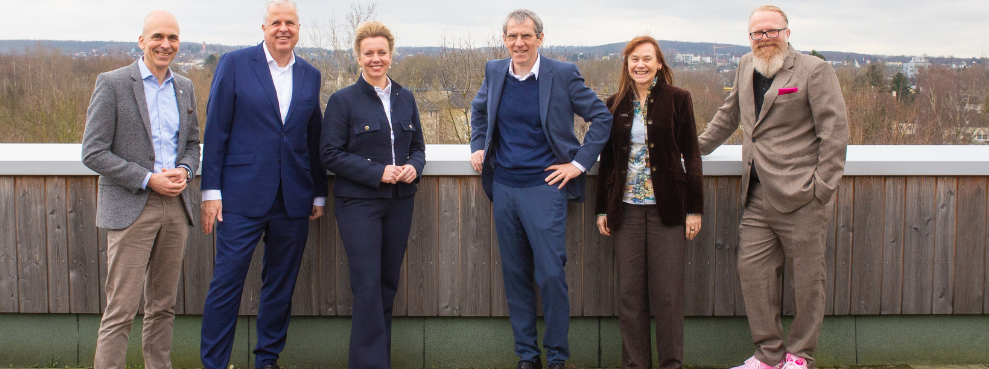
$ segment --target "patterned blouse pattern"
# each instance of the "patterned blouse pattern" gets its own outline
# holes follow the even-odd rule
[[[628,169],[624,193],[623,202],[638,205],[650,205],[656,203],[651,177],[651,172],[649,166],[649,160],[645,119],[646,119],[648,107],[642,105],[637,99],[633,101],[634,113],[631,131],[631,150],[628,163]],[[646,95],[646,101],[650,101],[651,96]],[[656,84],[655,78],[651,86]]]

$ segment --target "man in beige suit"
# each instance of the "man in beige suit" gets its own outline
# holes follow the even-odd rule
[[[741,187],[745,208],[739,230],[738,272],[756,353],[738,369],[805,369],[814,367],[813,353],[816,347],[824,312],[825,294],[824,252],[827,223],[825,208],[836,190],[843,172],[848,134],[846,110],[838,80],[832,67],[819,58],[799,53],[788,43],[790,32],[785,12],[774,6],[762,6],[754,10],[749,16],[749,36],[753,50],[740,60],[733,90],[699,139],[702,154],[709,154],[742,126],[744,170]],[[796,315],[784,344],[781,322],[781,289],[778,282],[785,260],[793,265]]]

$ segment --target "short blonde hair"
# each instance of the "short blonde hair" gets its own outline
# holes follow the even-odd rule
[[[752,17],[756,12],[764,11],[777,13],[781,15],[785,24],[788,28],[788,20],[787,16],[783,10],[776,6],[772,5],[764,5],[754,8],[750,13],[749,18],[750,22]]]
[[[378,37],[384,37],[388,42],[389,52],[394,55],[394,46],[395,38],[388,28],[383,23],[376,21],[368,21],[360,25],[355,32],[355,38],[353,48],[356,59],[360,60],[360,44],[364,39]]]

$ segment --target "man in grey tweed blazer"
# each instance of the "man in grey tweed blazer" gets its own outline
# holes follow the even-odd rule
[[[145,55],[131,65],[99,75],[88,111],[82,153],[84,165],[100,174],[96,226],[108,229],[108,268],[105,286],[107,305],[101,321],[93,369],[124,369],[128,337],[143,291],[146,299],[142,343],[145,365],[149,369],[171,369],[170,354],[176,293],[189,227],[193,225],[190,200],[185,188],[200,164],[199,128],[193,86],[189,79],[172,73],[169,66],[179,49],[179,29],[175,18],[167,12],[157,10],[146,17],[139,43]]]
[[[699,139],[701,154],[709,154],[742,126],[743,173],[741,187],[745,207],[739,229],[738,272],[753,341],[756,346],[755,354],[740,367],[746,369],[806,369],[814,366],[813,353],[816,348],[823,317],[825,298],[825,266],[824,251],[828,221],[826,207],[833,197],[843,173],[848,135],[846,108],[836,74],[831,66],[819,58],[799,53],[788,44],[790,32],[785,12],[774,6],[762,6],[750,13],[749,35],[753,52],[741,57],[734,86],[725,102]],[[786,260],[793,265],[796,314],[785,343],[781,323],[781,289],[778,282]]]

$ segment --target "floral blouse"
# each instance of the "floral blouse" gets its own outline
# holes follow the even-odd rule
[[[636,99],[633,103],[634,109],[634,115],[631,130],[631,149],[628,164],[628,170],[624,193],[623,202],[638,205],[650,205],[656,203],[651,177],[651,172],[649,166],[649,157],[646,142],[646,130],[645,121],[646,111]]]

